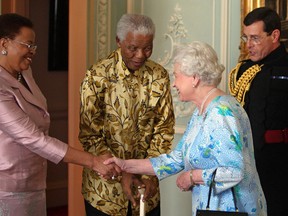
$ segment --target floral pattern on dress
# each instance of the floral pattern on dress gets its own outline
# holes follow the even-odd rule
[[[255,163],[252,136],[249,120],[245,111],[235,99],[231,96],[226,95],[214,98],[206,109],[206,112],[200,115],[197,109],[194,111],[183,136],[175,148],[171,153],[162,155],[150,159],[155,173],[160,180],[175,174],[183,170],[187,171],[193,169],[203,169],[202,176],[205,185],[197,185],[192,188],[192,215],[195,216],[197,209],[206,209],[209,188],[212,178],[212,173],[217,169],[215,180],[216,184],[211,197],[210,208],[212,210],[220,209],[224,211],[235,211],[231,188],[234,187],[236,193],[237,205],[240,211],[246,212],[251,216],[267,216],[266,201],[261,186]]]

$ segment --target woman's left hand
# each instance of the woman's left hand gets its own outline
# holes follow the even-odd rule
[[[193,184],[191,183],[190,176],[190,171],[184,171],[186,172],[182,172],[177,178],[176,183],[178,188],[182,191],[190,191],[192,188]]]

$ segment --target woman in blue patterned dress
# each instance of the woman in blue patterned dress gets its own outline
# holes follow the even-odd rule
[[[155,158],[136,160],[123,160],[116,158],[109,159],[105,163],[115,163],[121,167],[122,171],[141,174],[156,175],[160,180],[183,171],[177,178],[177,186],[183,191],[192,191],[192,215],[195,216],[197,209],[205,209],[207,204],[209,187],[212,179],[212,174],[216,169],[215,181],[216,183],[211,197],[210,206],[210,210],[235,211],[231,188],[234,187],[237,201],[237,206],[240,212],[246,212],[251,216],[266,216],[266,201],[260,183],[255,164],[252,136],[249,120],[244,110],[238,102],[232,96],[228,95],[216,87],[220,83],[224,66],[218,63],[218,58],[216,53],[211,46],[202,42],[195,41],[188,45],[183,46],[177,49],[174,59],[174,74],[175,78],[173,86],[177,89],[181,101],[192,101],[197,107],[192,115],[185,132],[181,140],[172,152],[168,154],[163,154]]]

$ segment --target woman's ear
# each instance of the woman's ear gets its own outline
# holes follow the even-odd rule
[[[6,43],[7,43],[7,39],[5,38],[1,38],[0,41],[0,49],[3,50],[1,49],[6,49],[7,48]]]
[[[2,55],[7,56],[8,52],[7,51],[7,39],[5,38],[1,38],[0,41],[0,52]]]
[[[196,87],[198,86],[199,82],[200,81],[199,76],[195,75],[193,75],[193,80],[194,78],[193,82],[193,86]]]

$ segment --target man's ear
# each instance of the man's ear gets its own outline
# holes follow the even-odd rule
[[[280,30],[276,29],[271,33],[271,36],[273,40],[273,42],[278,42],[280,39],[280,34],[281,36]]]
[[[120,39],[116,36],[116,43],[119,48],[121,45]]]

